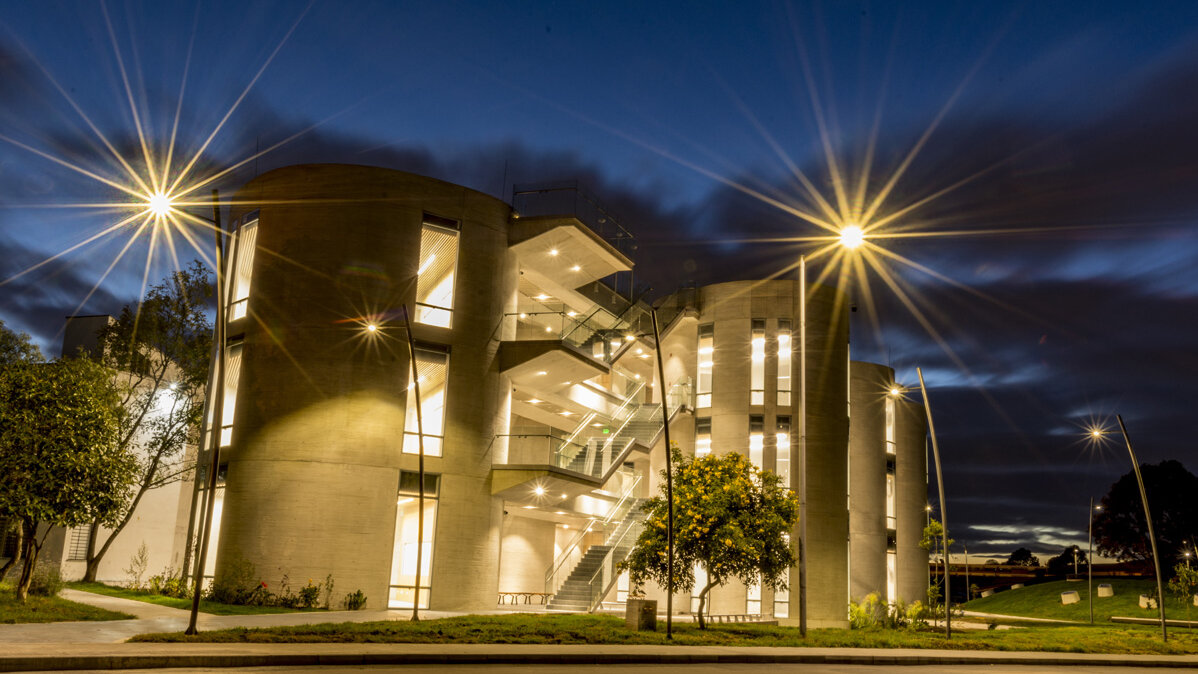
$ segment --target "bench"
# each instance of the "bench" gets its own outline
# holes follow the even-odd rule
[[[773,616],[762,614],[724,614],[722,615],[713,615],[705,616],[706,620],[713,623],[770,623],[777,624]]]
[[[538,604],[546,604],[553,595],[549,593],[539,592],[498,592],[499,605],[508,604],[532,604],[535,598]]]

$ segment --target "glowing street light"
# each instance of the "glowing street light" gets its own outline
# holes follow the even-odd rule
[[[164,218],[172,211],[173,203],[173,199],[166,194],[159,192],[149,197],[148,202],[148,208],[157,218]]]
[[[853,224],[845,227],[840,231],[839,240],[840,245],[851,250],[859,248],[864,242],[865,237],[864,232],[860,226]]]

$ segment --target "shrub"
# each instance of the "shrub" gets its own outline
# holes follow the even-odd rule
[[[316,606],[320,596],[321,588],[319,584],[314,585],[312,579],[309,579],[307,585],[300,590],[297,596],[298,600],[296,605],[300,608],[311,608]]]
[[[142,579],[148,567],[149,558],[148,549],[144,541],[140,545],[137,551],[130,559],[130,566],[124,569],[125,574],[129,577],[129,588],[135,590],[143,590],[143,584]]]
[[[176,598],[189,598],[192,594],[192,587],[190,583],[185,583],[180,572],[176,571],[173,567],[168,567],[163,571],[150,577],[147,581],[147,588],[151,593]]]
[[[39,565],[33,573],[28,590],[29,595],[51,597],[57,596],[64,586],[59,568],[52,564]]]
[[[359,610],[364,607],[367,599],[366,595],[359,589],[354,592],[346,595],[344,602],[345,607],[347,610],[354,611]]]

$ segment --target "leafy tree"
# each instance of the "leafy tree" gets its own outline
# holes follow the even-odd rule
[[[942,550],[944,529],[941,522],[933,518],[923,530],[920,545],[922,549],[929,551],[933,564],[939,556],[943,568],[947,566],[946,556]],[[937,606],[942,598],[941,583],[941,576],[938,572],[928,590],[928,606]],[[947,542],[949,548],[956,540],[949,538]],[[947,574],[947,567],[943,571]]]
[[[28,335],[12,331],[0,319],[0,375],[10,367],[42,361],[42,355],[36,345],[32,344]],[[15,530],[17,537],[16,552],[0,568],[0,580],[2,580],[21,558],[24,530],[17,519],[9,517],[0,511],[0,541],[4,540],[11,531]]]
[[[27,596],[40,551],[52,526],[75,527],[90,522],[113,523],[123,506],[133,475],[133,461],[118,447],[118,403],[111,386],[112,372],[101,365],[76,358],[48,364],[24,363],[0,370],[0,476],[0,513],[17,519],[22,530],[22,568],[16,594],[22,602]]]
[[[1040,566],[1040,559],[1027,548],[1021,547],[1014,551],[1008,558],[1005,564],[1015,566],[1036,567]]]
[[[1064,576],[1075,572],[1075,569],[1079,570],[1084,568],[1087,562],[1086,556],[1086,552],[1075,545],[1064,547],[1061,553],[1049,559],[1046,564],[1046,569],[1048,573],[1058,576]]]
[[[91,527],[84,580],[94,581],[100,563],[118,535],[128,524],[146,492],[186,478],[195,467],[184,463],[185,448],[198,440],[202,411],[202,398],[210,361],[212,326],[207,314],[208,302],[214,295],[212,280],[199,261],[149,289],[137,307],[125,306],[118,319],[99,332],[105,364],[119,372],[114,380],[121,406],[119,448],[137,458],[139,477],[105,539],[99,542],[100,526]]]
[[[1167,460],[1156,465],[1142,464],[1140,468],[1149,502],[1162,568],[1174,566],[1187,542],[1193,537],[1194,523],[1198,521],[1198,501],[1193,498],[1198,491],[1198,478],[1177,461]],[[1102,509],[1093,519],[1093,533],[1097,550],[1102,554],[1123,561],[1151,563],[1151,555],[1140,492],[1133,472],[1129,471],[1113,484],[1102,500]]]
[[[1198,590],[1198,569],[1191,568],[1189,564],[1179,563],[1174,568],[1174,577],[1168,582],[1168,589],[1180,603],[1186,607],[1188,621],[1193,602],[1192,598]]]
[[[674,568],[675,590],[691,590],[695,584],[694,567],[701,564],[707,573],[707,583],[699,593],[699,625],[705,629],[704,609],[709,591],[736,577],[747,585],[758,583],[776,590],[787,589],[786,572],[797,562],[789,541],[789,533],[798,521],[799,507],[797,495],[781,486],[780,478],[774,473],[757,469],[744,456],[734,453],[687,459],[674,447]],[[629,570],[632,586],[640,586],[648,578],[662,587],[667,587],[667,566],[668,506],[665,497],[657,496],[641,506],[647,514],[646,526],[628,559],[621,563],[620,570]]]

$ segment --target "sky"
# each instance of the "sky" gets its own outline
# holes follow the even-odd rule
[[[1198,471],[1192,437],[1198,372],[1198,3],[1194,3],[760,2],[210,2],[0,3],[0,280],[0,318],[56,356],[65,314],[117,312],[174,265],[124,228],[88,241],[137,210],[119,154],[135,172],[145,173],[143,142],[159,167],[171,147],[171,176],[182,174],[203,199],[216,187],[226,196],[257,173],[299,162],[344,162],[398,168],[453,181],[508,200],[514,184],[579,178],[638,238],[638,256],[655,261],[638,278],[660,297],[681,285],[791,274],[798,254],[810,255],[810,275],[829,273],[861,309],[853,315],[853,356],[895,366],[900,383],[916,387],[916,366],[925,374],[944,465],[950,532],[977,557],[1003,557],[1023,545],[1045,556],[1085,541],[1088,504],[1131,467],[1122,445],[1086,443],[1085,428],[1122,416],[1143,462],[1176,458]],[[874,265],[841,280],[835,256],[822,253],[835,228],[858,218],[881,224],[866,233]]]

